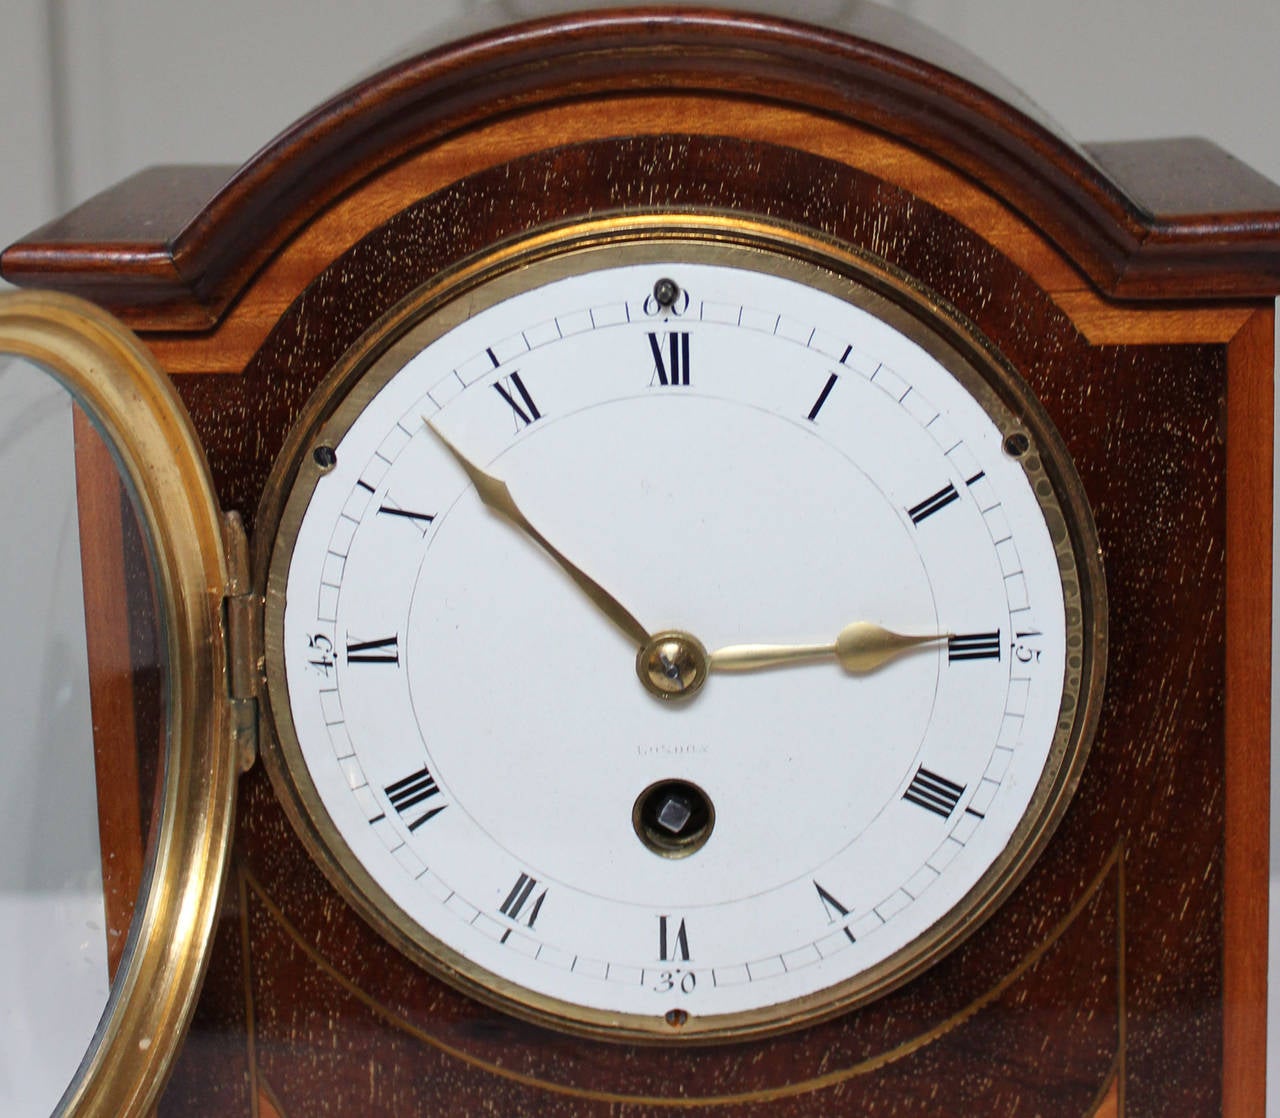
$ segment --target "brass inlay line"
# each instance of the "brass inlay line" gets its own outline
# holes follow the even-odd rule
[[[1118,1052],[1113,1060],[1102,1085],[1086,1113],[1086,1118],[1122,1118],[1123,1112],[1119,1102],[1120,1087],[1122,1080],[1121,1070],[1123,1063],[1122,1053]]]
[[[246,1055],[248,1066],[251,1118],[260,1118],[259,1091],[259,1081],[256,1053],[256,1037],[253,992],[251,940],[248,916],[248,891],[246,885],[246,874],[242,867],[236,866],[238,900],[240,909],[239,918],[239,928],[241,947],[243,992],[245,1012]]]
[[[1117,1101],[1117,1118],[1123,1118],[1126,1111],[1127,1051],[1127,985],[1126,956],[1127,928],[1126,901],[1126,876],[1125,861],[1122,850],[1117,862],[1117,965],[1119,1002],[1118,1007],[1118,1057],[1119,1061]]]
[[[255,1114],[259,1109],[264,1101],[270,1112],[263,1118],[288,1118],[287,1112],[281,1103],[277,1094],[265,1078],[259,1077],[258,1082],[259,1086],[258,1091],[254,1096]]]
[[[1113,871],[1120,867],[1117,904],[1120,913],[1117,932],[1121,963],[1123,959],[1123,843],[1118,843],[1094,879],[1049,935],[992,988],[963,1009],[926,1032],[886,1052],[845,1068],[797,1083],[753,1092],[742,1092],[730,1095],[670,1098],[591,1090],[544,1080],[477,1057],[435,1037],[377,1001],[339,971],[311,946],[248,870],[242,870],[242,881],[251,887],[275,923],[317,968],[373,1013],[397,1029],[468,1066],[523,1086],[541,1089],[566,1096],[611,1103],[682,1109],[721,1107],[779,1100],[828,1089],[902,1060],[943,1037],[998,999],[1042,960],[1097,897]],[[1122,1032],[1115,1067],[1123,1068],[1123,1036]],[[1121,970],[1119,996],[1122,1030],[1123,1026],[1123,974]]]

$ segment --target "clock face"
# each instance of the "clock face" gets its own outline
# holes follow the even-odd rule
[[[331,875],[395,941],[468,990],[553,1025],[635,1038],[742,1035],[833,1012],[902,982],[950,946],[1012,886],[1057,819],[1087,750],[1080,650],[1090,638],[1076,553],[1089,528],[1064,512],[1065,465],[1024,388],[849,277],[761,250],[672,241],[571,252],[502,271],[443,304],[376,356],[309,441],[292,486],[271,568],[267,621],[270,683],[285,782]]]

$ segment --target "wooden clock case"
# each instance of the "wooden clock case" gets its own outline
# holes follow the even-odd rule
[[[838,33],[767,16],[656,8],[564,16],[494,30],[395,64],[315,110],[243,167],[162,167],[144,171],[6,250],[0,265],[7,280],[84,295],[133,328],[174,382],[204,443],[221,506],[245,516],[260,587],[274,505],[268,483],[290,430],[325,375],[387,313],[450,266],[534,230],[613,213],[736,213],[796,228],[881,257],[970,320],[1029,383],[1067,443],[1098,522],[1110,598],[1110,667],[1099,731],[1071,810],[1021,886],[984,926],[924,975],[854,1013],[766,1039],[729,1045],[632,1047],[562,1035],[504,1016],[422,972],[366,925],[306,855],[261,764],[241,778],[230,873],[202,997],[158,1108],[161,1114],[525,1114],[654,1116],[689,1111],[723,1114],[1262,1115],[1265,1060],[1273,298],[1280,289],[1280,190],[1203,140],[1074,146],[970,57],[898,16],[867,6]]]

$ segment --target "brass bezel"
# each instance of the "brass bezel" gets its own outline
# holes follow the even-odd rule
[[[225,649],[220,608],[229,583],[222,525],[204,453],[171,382],[129,330],[89,303],[61,294],[18,292],[0,295],[0,352],[33,360],[67,389],[102,434],[133,491],[139,517],[147,530],[167,667],[167,751],[150,878],[134,915],[131,938],[91,1046],[57,1108],[59,1115],[143,1116],[153,1111],[198,996],[229,850],[237,770],[228,717]]]
[[[255,584],[265,597],[266,723],[274,729],[263,740],[263,756],[280,800],[314,858],[343,896],[398,948],[432,973],[482,1001],[539,1024],[605,1040],[681,1044],[731,1041],[768,1035],[831,1017],[875,998],[916,976],[978,927],[1019,882],[1056,829],[1082,773],[1101,707],[1107,645],[1106,594],[1100,548],[1084,489],[1050,420],[1019,375],[961,313],[882,260],[795,228],[724,214],[650,213],[597,218],[552,228],[499,247],[438,277],[387,312],[343,358],[317,391],[285,446],[259,508]],[[489,973],[424,932],[385,896],[342,843],[309,779],[290,717],[283,667],[283,598],[292,546],[319,473],[310,465],[312,446],[335,443],[377,392],[414,353],[474,313],[528,287],[624,260],[631,262],[667,260],[726,263],[798,279],[871,311],[911,337],[942,363],[981,404],[1005,435],[1025,431],[1033,444],[1021,458],[1057,549],[1067,607],[1068,663],[1057,733],[1044,772],[1010,844],[959,905],[922,937],[871,969],[823,991],[757,1011],[682,1021],[678,1030],[661,1018],[606,1012],[536,994]]]

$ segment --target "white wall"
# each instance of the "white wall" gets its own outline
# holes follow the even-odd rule
[[[460,0],[235,0],[0,0],[0,158],[0,243],[7,243],[48,218],[142,166],[159,162],[241,162],[306,110],[441,23],[483,6]],[[1280,130],[1273,126],[1280,100],[1280,5],[1273,0],[985,0],[897,0],[896,6],[939,29],[991,62],[1082,141],[1197,134],[1214,139],[1273,179],[1280,180]],[[857,5],[816,0],[803,9],[827,17]],[[515,16],[530,9],[534,0],[498,0],[487,6]],[[1279,1023],[1271,1030],[1272,1067],[1280,1067]],[[1273,926],[1280,924],[1276,876],[1273,880]],[[1280,868],[1280,827],[1273,837],[1273,864]],[[1280,1118],[1280,1090],[1273,1090],[1272,1116]],[[1272,958],[1280,958],[1280,938],[1272,931]]]
[[[487,5],[458,0],[364,0],[218,0],[0,0],[5,32],[0,38],[0,85],[10,106],[0,120],[0,151],[9,156],[0,189],[0,237],[6,242],[29,228],[32,216],[50,215],[146,165],[161,162],[241,162],[307,109],[438,27],[482,8],[517,16],[536,8],[538,0],[495,0]],[[1280,70],[1272,55],[1280,40],[1280,5],[1270,0],[1082,0],[1069,4],[1038,0],[898,0],[897,6],[976,52],[1019,86],[1079,140],[1196,134],[1207,136],[1280,181],[1280,131],[1271,127],[1272,107],[1280,105]],[[857,0],[813,0],[778,7],[833,18],[858,6]]]

